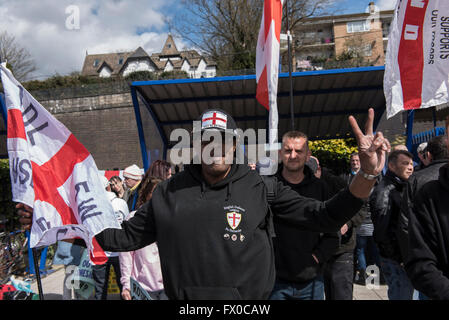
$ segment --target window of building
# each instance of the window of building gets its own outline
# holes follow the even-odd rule
[[[366,57],[372,56],[372,49],[373,49],[371,44],[364,44],[360,46],[349,46],[348,48],[348,52],[356,56],[360,56],[362,55]]]
[[[99,64],[99,59],[95,59],[93,65],[95,67],[97,67]]]
[[[316,33],[314,32],[305,32],[305,38],[310,39],[315,37],[316,35]]]
[[[118,63],[119,65],[123,64],[123,58],[119,58],[119,62]]]
[[[171,44],[170,43],[166,45],[168,46],[166,47],[171,48]]]
[[[363,20],[359,21],[352,21],[347,23],[347,32],[350,33],[359,32],[363,32],[370,31],[370,24],[369,20]]]

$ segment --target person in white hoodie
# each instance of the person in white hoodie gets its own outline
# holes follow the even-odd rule
[[[164,290],[159,254],[157,243],[153,243],[139,250],[128,252],[120,252],[121,281],[122,287],[122,298],[125,300],[132,300],[130,284],[130,278],[136,280],[144,290],[146,290],[150,297],[155,300],[167,300]],[[156,186],[162,180],[153,176],[149,176],[150,170],[148,170],[142,181],[136,208],[149,201]],[[130,219],[136,211],[132,211],[126,219]]]
[[[121,275],[119,257],[119,253],[113,252],[106,252],[106,254],[109,258],[105,264],[101,265],[92,265],[92,275],[95,282],[95,287],[94,300],[107,300],[109,273],[111,266],[112,266],[116,275],[116,281],[121,293],[122,293],[122,286],[120,281]],[[127,202],[117,197],[115,193],[111,192],[110,183],[106,177],[100,176],[106,191],[107,197],[110,201],[116,215],[117,221],[121,224],[126,219],[129,214]]]

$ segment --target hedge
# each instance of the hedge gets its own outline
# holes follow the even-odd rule
[[[309,147],[311,151],[313,156],[317,157],[320,163],[320,166],[327,168],[331,170],[338,175],[349,171],[350,167],[349,162],[349,158],[351,154],[358,151],[356,140],[353,138],[349,138],[347,139],[337,139],[325,140],[309,141]]]

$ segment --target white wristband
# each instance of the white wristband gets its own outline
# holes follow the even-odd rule
[[[363,177],[368,180],[374,180],[382,174],[380,173],[377,175],[371,175],[366,173],[360,168],[358,173]]]

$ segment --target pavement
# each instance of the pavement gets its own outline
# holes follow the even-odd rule
[[[64,277],[64,270],[63,266],[53,266],[52,272],[46,275],[41,278],[42,286],[43,291],[45,300],[62,300],[62,293]],[[365,286],[354,284],[353,300],[388,300],[387,293],[387,285],[380,285],[373,288],[369,288]],[[118,294],[108,294],[108,300],[119,300],[120,298]],[[31,289],[36,293],[38,293],[37,283],[35,279],[31,285]]]

